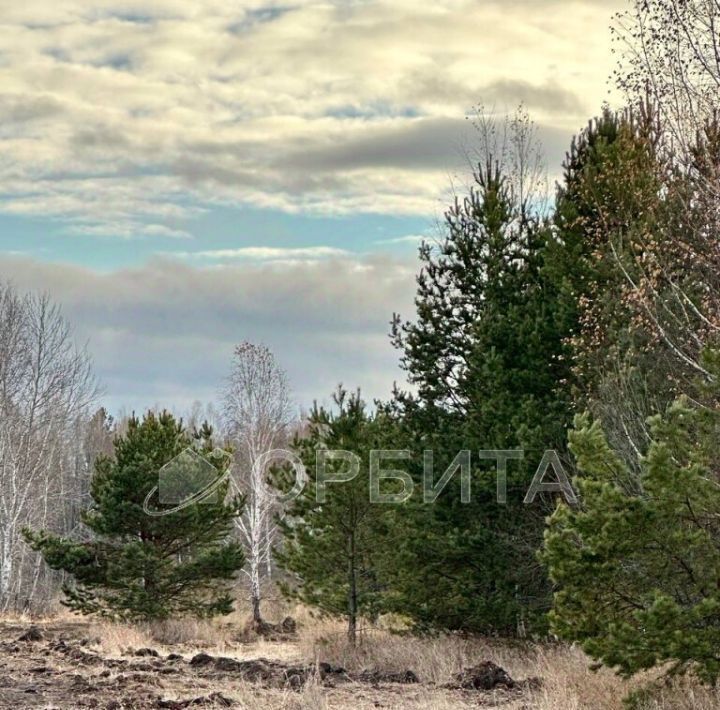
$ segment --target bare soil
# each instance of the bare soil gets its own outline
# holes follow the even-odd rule
[[[534,708],[531,697],[542,681],[535,679],[515,681],[502,669],[487,661],[442,684],[428,682],[411,671],[399,672],[374,668],[350,671],[324,662],[305,663],[288,637],[262,643],[263,657],[252,656],[253,644],[239,642],[224,646],[221,654],[210,648],[206,653],[188,644],[120,649],[115,653],[106,652],[91,620],[74,621],[55,621],[39,624],[0,622],[0,708],[56,708],[120,710],[128,708],[258,708],[432,708],[503,707],[509,709]]]

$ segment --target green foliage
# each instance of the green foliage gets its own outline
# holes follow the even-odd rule
[[[181,615],[209,616],[228,613],[233,609],[228,585],[245,561],[239,544],[227,541],[235,517],[240,512],[242,500],[226,503],[227,483],[222,483],[211,498],[164,516],[151,517],[142,509],[145,498],[158,483],[158,474],[161,468],[191,447],[210,461],[220,478],[226,465],[226,457],[214,457],[210,429],[206,426],[192,438],[169,413],[154,414],[150,412],[141,421],[132,417],[126,434],[114,441],[114,457],[99,458],[91,485],[92,506],[83,514],[83,522],[92,535],[92,541],[82,542],[57,536],[47,531],[25,531],[26,539],[34,549],[40,552],[50,567],[67,572],[74,578],[74,583],[65,587],[65,604],[75,611],[125,619],[161,619]]]
[[[436,249],[423,244],[414,322],[393,321],[393,336],[416,394],[397,393],[395,405],[408,446],[420,462],[424,448],[434,450],[437,480],[461,448],[471,450],[474,460],[471,503],[461,503],[457,475],[434,504],[408,506],[408,514],[398,517],[398,560],[393,581],[396,610],[411,616],[421,625],[506,634],[542,627],[551,596],[548,581],[533,552],[540,546],[548,500],[527,507],[521,503],[545,448],[562,449],[570,417],[569,398],[563,388],[570,375],[566,320],[561,297],[547,262],[551,226],[518,201],[518,191],[498,165],[490,161],[475,174],[475,184],[464,201],[457,200],[446,216],[446,235]],[[507,504],[497,502],[494,462],[478,465],[478,449],[526,449],[526,459],[508,464]]]
[[[612,451],[598,422],[591,422],[587,416],[578,418],[570,440],[581,474],[576,481],[583,504],[575,510],[561,504],[551,517],[542,555],[557,588],[551,620],[553,629],[560,637],[580,643],[589,654],[626,675],[669,662],[674,672],[692,669],[702,680],[714,682],[720,673],[720,491],[717,482],[720,409],[696,405],[681,397],[661,416],[656,416],[650,421],[651,442],[646,456],[638,462],[641,476],[632,475],[624,462]],[[704,363],[719,375],[717,353],[708,353]]]
[[[371,501],[369,482],[369,450],[383,448],[382,417],[369,416],[358,392],[350,395],[341,388],[334,397],[339,412],[335,413],[316,407],[310,416],[308,433],[294,442],[307,470],[309,481],[300,497],[293,501],[281,526],[285,542],[281,552],[276,553],[279,563],[293,575],[296,584],[282,586],[285,593],[329,614],[347,617],[349,638],[354,643],[358,617],[375,617],[380,607],[382,596],[381,563],[385,553],[385,534],[389,506]],[[341,478],[351,467],[347,460],[327,460],[324,475],[321,466],[316,466],[317,455],[325,450],[343,450],[358,457],[359,468],[353,479],[333,482],[326,479]]]
[[[646,418],[665,409],[681,392],[697,398],[695,379],[700,371],[699,352],[714,327],[712,274],[717,272],[715,238],[711,247],[704,245],[716,230],[706,222],[708,213],[691,174],[684,174],[670,166],[658,109],[648,102],[615,114],[607,110],[574,140],[566,161],[564,181],[558,192],[555,216],[557,240],[552,243],[554,278],[565,295],[573,361],[572,394],[577,411],[587,409],[601,421],[609,441],[629,463],[649,445]],[[712,162],[717,143],[712,129],[698,136],[697,150]]]
[[[404,445],[414,450],[418,460],[423,449],[433,449],[440,473],[460,449],[525,449],[526,460],[509,464],[508,504],[497,504],[493,467],[474,467],[472,503],[462,505],[456,480],[434,506],[411,505],[398,520],[401,540],[393,585],[397,608],[425,625],[510,633],[520,624],[542,629],[543,611],[549,607],[550,587],[532,552],[539,547],[549,500],[528,508],[520,502],[544,449],[563,450],[573,412],[586,407],[605,424],[609,439],[629,467],[628,480],[637,475],[637,453],[648,446],[647,415],[661,410],[677,396],[678,385],[690,381],[686,363],[679,362],[670,342],[687,343],[675,334],[686,313],[674,312],[666,291],[688,281],[650,258],[680,213],[657,150],[658,129],[654,107],[645,104],[632,112],[605,112],[573,141],[551,221],[537,217],[512,176],[491,160],[475,174],[475,184],[466,199],[457,200],[446,216],[446,235],[438,246],[422,245],[415,322],[393,321],[393,338],[416,394],[396,393],[394,408],[405,436]],[[668,288],[655,273],[674,279]]]
[[[655,152],[655,128],[652,107],[642,107],[638,110],[613,113],[607,109],[574,139],[566,159],[564,179],[558,191],[555,218],[557,241],[551,258],[556,278],[566,297],[564,303],[570,308],[568,325],[572,335],[576,382],[575,396],[584,403],[598,396],[599,381],[607,370],[604,366],[611,357],[626,365],[639,358],[651,339],[629,282],[639,283],[642,272],[637,260],[649,238],[648,232],[655,219],[659,204],[661,164]]]

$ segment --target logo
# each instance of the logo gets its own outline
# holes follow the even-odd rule
[[[212,452],[207,458],[192,448],[188,448],[162,467],[158,473],[158,483],[145,498],[143,505],[144,512],[149,516],[158,517],[172,514],[192,505],[208,502],[217,502],[217,490],[230,476],[229,469],[224,471],[229,454],[219,449]],[[152,508],[150,504],[156,493],[160,508]]]

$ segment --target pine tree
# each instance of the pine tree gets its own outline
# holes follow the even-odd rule
[[[570,421],[569,399],[562,388],[570,374],[566,328],[559,309],[560,292],[544,267],[550,228],[519,196],[509,176],[491,159],[475,173],[475,184],[464,201],[457,200],[446,216],[446,235],[437,248],[423,245],[416,303],[417,320],[406,323],[394,319],[393,336],[416,394],[398,393],[396,403],[408,444],[421,462],[423,449],[433,449],[438,478],[459,451],[525,449],[526,459],[508,464],[507,502],[498,502],[494,461],[474,466],[471,503],[462,503],[457,475],[434,504],[410,506],[413,514],[398,520],[398,561],[393,585],[397,587],[397,610],[412,616],[419,624],[513,634],[530,626],[540,627],[551,596],[547,577],[533,555],[540,545],[547,500],[533,506],[523,506],[523,497],[545,449],[563,449],[565,427]]]
[[[281,525],[284,541],[283,550],[277,553],[278,562],[294,576],[294,584],[282,586],[285,593],[330,615],[346,617],[348,624],[348,639],[353,646],[356,642],[358,621],[362,617],[375,617],[380,607],[383,588],[381,580],[388,506],[371,500],[369,485],[369,450],[383,448],[380,435],[381,421],[368,415],[359,393],[350,394],[340,388],[333,398],[338,409],[336,413],[316,407],[309,418],[309,433],[294,442],[308,472],[309,482],[301,496],[295,499]],[[351,466],[347,459],[325,461],[326,474],[320,473],[322,465],[316,466],[318,454],[327,451],[344,450],[357,457],[358,470],[351,480],[323,483],[328,478],[342,478]]]
[[[642,474],[637,477],[609,445],[599,423],[584,415],[579,417],[569,439],[581,473],[575,481],[583,502],[577,509],[560,504],[550,520],[542,556],[557,587],[551,619],[554,632],[565,639],[580,643],[588,654],[628,676],[661,664],[673,672],[692,670],[704,680],[714,682],[720,677],[720,530],[720,491],[716,477],[720,461],[717,450],[720,416],[718,380],[720,365],[719,352],[707,351],[703,363],[717,378],[704,403],[700,404],[681,398],[650,422],[651,442],[646,456],[636,463]]]
[[[230,583],[245,561],[240,546],[227,540],[234,520],[243,503],[239,498],[226,503],[227,483],[221,483],[213,495],[199,502],[163,516],[151,516],[143,509],[146,498],[158,483],[160,469],[190,449],[210,463],[210,478],[203,483],[215,484],[227,465],[227,457],[213,453],[212,430],[206,425],[192,437],[170,413],[155,414],[150,412],[141,420],[131,417],[126,434],[114,441],[114,456],[98,458],[90,490],[92,504],[81,517],[93,540],[81,541],[60,537],[46,531],[25,531],[26,540],[40,553],[51,568],[67,572],[74,580],[65,587],[65,605],[78,612],[124,619],[162,619],[185,615],[209,616],[231,612]],[[184,485],[187,481],[169,482]]]
[[[566,158],[564,178],[558,190],[554,220],[554,239],[549,243],[547,267],[562,294],[563,316],[572,350],[573,373],[568,383],[576,411],[587,409],[600,418],[613,445],[628,450],[630,458],[648,445],[645,420],[653,412],[661,411],[678,395],[671,382],[687,372],[658,339],[644,298],[639,298],[639,290],[653,272],[662,270],[651,256],[654,243],[665,240],[661,235],[673,221],[668,189],[663,188],[664,172],[657,145],[658,128],[654,108],[645,104],[615,114],[607,109],[576,137]],[[663,304],[665,327],[674,316]]]

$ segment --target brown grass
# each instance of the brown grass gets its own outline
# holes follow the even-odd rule
[[[200,650],[240,658],[269,658],[287,662],[317,663],[323,660],[352,670],[413,671],[421,681],[420,685],[376,688],[366,685],[342,684],[336,689],[324,687],[317,679],[308,683],[301,692],[267,689],[228,678],[227,691],[245,710],[335,710],[341,708],[373,708],[378,703],[385,708],[410,708],[432,710],[469,707],[500,707],[511,710],[622,710],[625,695],[658,680],[658,674],[625,681],[608,669],[590,670],[590,660],[579,649],[559,644],[525,644],[448,634],[424,638],[395,633],[381,625],[364,628],[358,648],[349,647],[342,623],[318,617],[303,608],[286,609],[280,606],[266,610],[268,620],[276,622],[288,614],[298,620],[298,638],[280,643],[256,637],[243,611],[223,619],[210,621],[176,620],[159,624],[127,625],[80,619],[44,620],[49,626],[60,624],[89,639],[98,652],[107,657],[118,657],[136,648],[154,647],[164,654],[175,651],[187,656]],[[489,659],[506,669],[516,681],[534,677],[542,679],[540,689],[517,696],[451,692],[441,687],[461,670]],[[687,679],[657,685],[653,698],[638,706],[642,710],[709,710],[720,707],[720,693]],[[25,625],[30,620],[17,618],[11,621]]]
[[[720,707],[720,692],[704,687],[690,679],[680,679],[668,684],[659,680],[659,674],[647,674],[631,680],[624,680],[609,669],[591,670],[591,660],[578,648],[560,644],[531,644],[511,643],[481,638],[470,638],[452,634],[423,638],[394,634],[386,630],[373,629],[366,632],[357,648],[348,645],[342,626],[332,621],[316,621],[302,631],[299,642],[300,654],[306,659],[327,661],[354,670],[373,668],[396,671],[411,670],[426,684],[445,684],[454,674],[483,660],[490,660],[506,669],[513,679],[541,678],[542,687],[532,694],[529,707],[526,699],[516,706],[544,710],[624,710],[623,698],[632,692],[651,686],[655,689],[651,697],[639,706],[644,710],[715,710]]]

